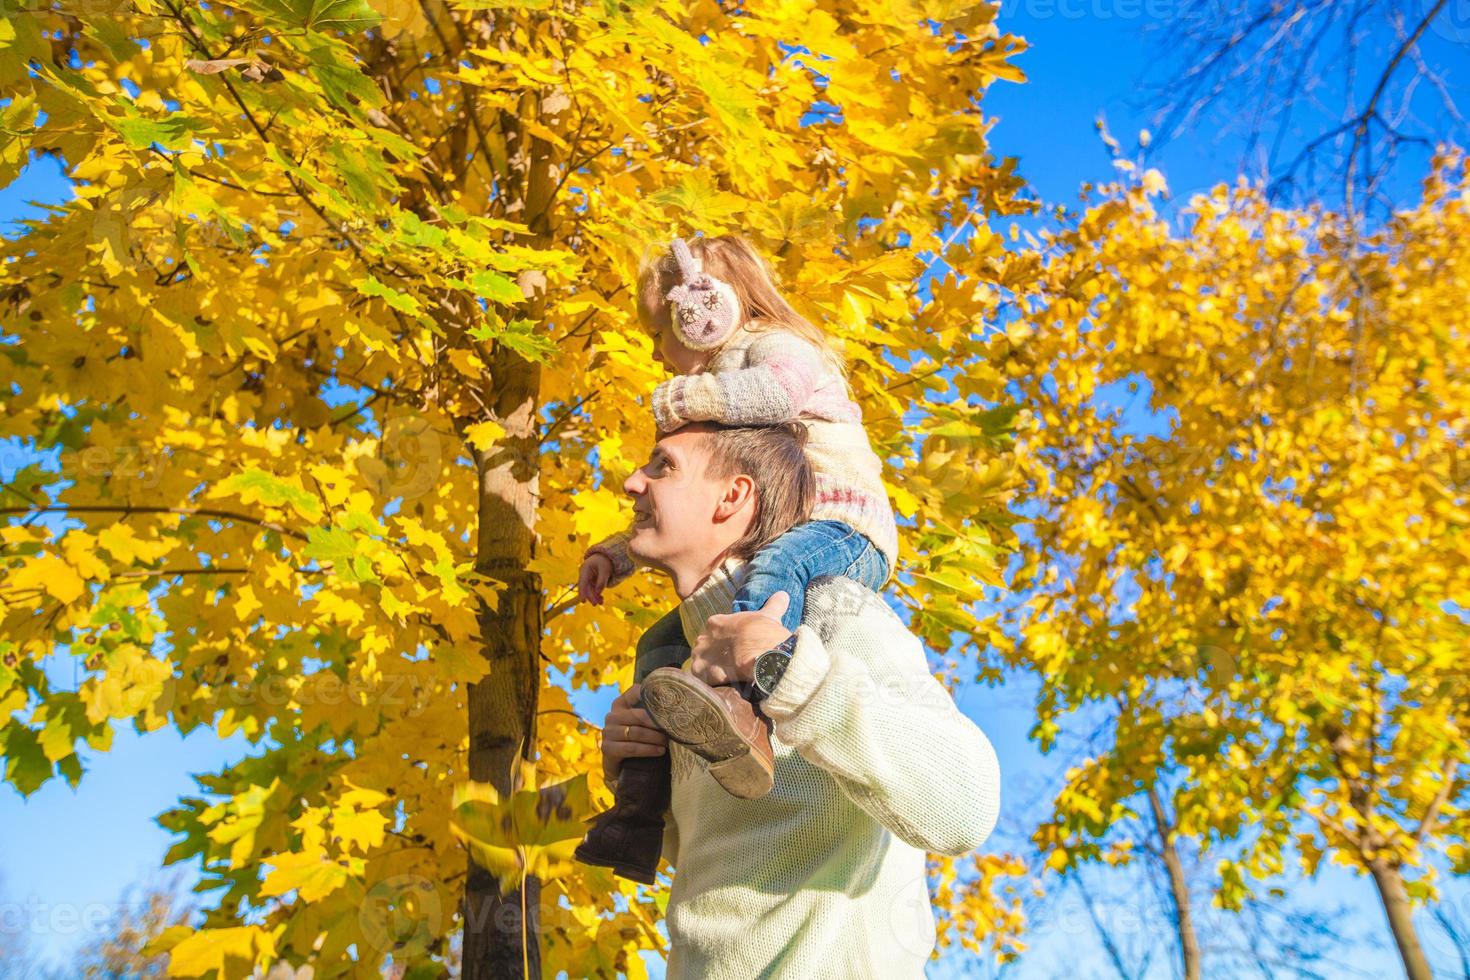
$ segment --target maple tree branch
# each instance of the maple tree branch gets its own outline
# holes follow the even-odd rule
[[[1290,195],[1309,199],[1338,179],[1355,212],[1381,203],[1391,214],[1394,196],[1382,188],[1409,145],[1433,145],[1446,137],[1412,114],[1416,88],[1426,81],[1436,88],[1450,121],[1461,130],[1466,125],[1447,86],[1421,54],[1430,28],[1454,6],[1446,0],[1414,4],[1366,0],[1262,0],[1240,4],[1184,0],[1177,13],[1158,26],[1171,26],[1169,46],[1177,49],[1182,35],[1188,47],[1179,69],[1149,86],[1158,109],[1153,118],[1159,127],[1148,151],[1154,154],[1189,127],[1200,127],[1206,109],[1223,105],[1231,109],[1231,120],[1246,129],[1240,168],[1262,167],[1270,200]],[[1303,132],[1303,110],[1312,110],[1331,130]],[[1321,79],[1340,69],[1343,80],[1324,95]],[[1343,49],[1328,53],[1334,34]],[[1359,78],[1368,101],[1359,106]],[[1406,63],[1416,70],[1406,79]]]
[[[90,280],[77,278],[71,281],[74,283],[92,288],[103,288],[115,291],[121,288],[119,285],[105,282],[95,282]],[[54,270],[48,270],[47,274],[51,276],[53,281],[53,285],[67,279],[63,274]]]
[[[322,208],[316,203],[298,181],[295,175],[287,171],[283,174],[296,193],[327,227],[331,228],[348,246],[360,262],[367,268],[381,273],[385,276],[398,276],[395,272],[375,263],[366,256],[357,242],[347,231],[335,224]],[[280,148],[257,121],[228,77],[222,74],[217,77],[250,123],[264,144]],[[206,60],[218,60],[208,49],[191,24],[171,0],[163,0],[173,17],[186,31],[191,45],[196,52],[203,54]],[[390,306],[390,310],[400,326],[404,326],[402,314]]]
[[[903,380],[887,386],[882,390],[891,392],[911,384],[924,380],[937,374],[946,369],[947,365],[942,365],[930,371],[920,374],[911,376]]]
[[[27,501],[35,507],[43,506],[38,500],[16,487],[12,484],[0,481],[0,490],[6,490]]]
[[[576,604],[577,598],[574,592],[570,596],[557,602],[548,608],[543,615],[543,623],[547,623],[566,612]]]
[[[595,309],[590,311],[578,321],[576,325],[563,337],[563,341],[568,341],[582,335],[582,328],[602,311]],[[625,284],[620,284],[601,297],[605,302],[610,300],[625,288]]]
[[[1340,821],[1323,811],[1319,811],[1311,814],[1319,823],[1335,831],[1347,842],[1360,852],[1363,850],[1364,845],[1360,833],[1350,830]]]
[[[1134,481],[1133,477],[1129,475],[1124,477],[1119,485],[1129,492],[1137,501],[1145,505],[1149,510],[1156,522],[1163,524],[1164,520],[1163,516],[1155,502],[1144,494]]]
[[[472,87],[460,80],[459,87],[465,102],[465,113],[476,133],[480,146],[479,156],[487,171],[487,188],[495,183],[496,176],[492,157],[488,149],[489,142],[478,115],[477,96]],[[442,47],[446,52],[450,50],[450,42],[434,15],[427,0],[419,0],[419,4],[425,19],[434,31]],[[462,54],[469,45],[463,27],[451,13],[450,20],[460,38],[460,48],[456,55]],[[463,186],[462,176],[459,185]]]
[[[250,569],[241,567],[200,567],[198,568],[163,569],[127,569],[114,572],[114,578],[157,577],[172,575],[236,574],[249,574]]]
[[[177,6],[170,0],[164,0],[164,4],[173,16],[173,18],[186,32],[190,44],[195,51],[204,55],[205,59],[210,61],[219,60],[214,54],[210,52],[192,25]],[[251,125],[265,142],[271,142],[251,111],[245,104],[227,77],[220,74],[218,77]]]
[[[252,569],[243,567],[201,567],[195,568],[161,569],[127,569],[113,573],[115,578],[156,577],[179,575],[231,574],[251,574]],[[292,570],[298,574],[310,575],[331,574],[331,568],[312,569],[294,566]]]
[[[551,193],[553,197],[560,192],[563,185],[584,166],[620,144],[616,142],[609,142],[601,148],[580,159],[573,161],[568,161],[565,165],[565,171],[554,187]],[[581,123],[579,122],[577,137],[572,142],[572,146],[580,146],[580,139]]]
[[[202,508],[198,509],[127,505],[54,505],[38,508],[18,508],[0,507],[0,515],[36,515],[44,513],[117,513],[124,517],[134,514],[174,514],[186,516],[212,517],[223,520],[233,520],[261,527],[303,541],[310,540],[306,534],[270,521],[266,521],[236,512]]]
[[[565,425],[577,410],[596,398],[601,392],[604,386],[599,386],[590,393],[579,399],[549,424],[544,433],[540,436],[538,443],[542,445],[551,440]]]
[[[1447,760],[1443,768],[1443,785],[1429,805],[1414,836],[1415,843],[1421,845],[1429,833],[1433,831],[1438,819],[1439,812],[1453,795],[1459,783],[1454,776],[1460,762],[1452,758]]]
[[[253,188],[248,188],[225,179],[211,176],[196,170],[190,170],[188,175],[192,178],[197,178],[248,194],[258,196],[294,198],[299,195],[292,192],[261,190]],[[153,154],[168,162],[172,163],[172,159],[151,143],[148,148]]]
[[[574,711],[566,709],[554,708],[548,709],[539,709],[537,715],[556,714],[564,714],[572,717],[584,724],[592,724],[583,718]]]
[[[1470,977],[1470,943],[1467,939],[1445,913],[1442,907],[1435,907],[1432,913],[1434,917],[1450,938],[1458,954],[1463,976]]]
[[[325,377],[339,379],[373,393],[375,398],[383,398],[396,403],[417,407],[417,397],[419,393],[414,389],[383,389],[346,373],[335,367],[330,369],[308,361],[303,357],[300,361],[293,360],[289,363],[297,364],[305,370],[313,372]]]
[[[339,425],[361,414],[377,401],[386,396],[381,392],[375,392],[374,394],[359,405],[351,412],[337,419],[331,421],[330,425]]]

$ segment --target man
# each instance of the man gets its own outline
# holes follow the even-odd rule
[[[846,578],[819,578],[808,590],[803,622],[794,635],[779,624],[781,593],[762,612],[728,613],[751,542],[799,519],[787,481],[800,480],[801,426],[730,430],[696,423],[660,438],[648,463],[624,482],[637,516],[627,548],[634,558],[669,575],[682,601],[678,609],[693,674],[712,686],[753,683],[757,658],[794,637],[794,647],[760,708],[773,725],[774,788],[760,799],[736,799],[710,776],[706,760],[689,745],[669,741],[639,704],[638,685],[624,692],[612,705],[603,728],[604,771],[615,779],[625,760],[670,754],[672,789],[663,852],[676,869],[665,917],[671,943],[668,977],[918,977],[934,945],[934,925],[925,882],[925,851],[958,856],[980,845],[994,828],[999,802],[999,768],[990,743],[929,672],[921,645],[879,596]],[[794,460],[781,470],[750,473],[772,459]],[[731,466],[733,456],[753,465]]]

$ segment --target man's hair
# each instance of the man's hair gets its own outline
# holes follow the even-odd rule
[[[762,548],[794,526],[808,520],[815,498],[815,475],[805,453],[808,431],[800,422],[788,422],[766,426],[736,427],[700,422],[688,427],[705,434],[706,476],[720,479],[742,474],[750,477],[756,488],[756,507],[755,516],[745,534],[731,546],[728,555],[749,560]]]

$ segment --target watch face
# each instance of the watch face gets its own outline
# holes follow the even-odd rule
[[[782,676],[789,657],[779,652],[773,651],[768,651],[757,660],[754,673],[757,686],[768,695],[774,691]]]

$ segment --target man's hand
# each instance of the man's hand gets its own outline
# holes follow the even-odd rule
[[[712,686],[728,685],[735,682],[752,680],[755,660],[764,652],[774,647],[793,634],[781,624],[780,618],[789,607],[789,595],[782,590],[771,596],[761,610],[741,613],[719,614],[709,617],[705,629],[691,650],[691,669],[695,676]]]
[[[578,584],[578,601],[589,601],[594,605],[602,605],[603,591],[613,575],[613,566],[611,560],[604,554],[593,554],[585,559],[580,569]]]
[[[654,723],[645,710],[634,706],[639,702],[641,685],[635,683],[615,699],[606,715],[602,733],[603,770],[605,779],[610,782],[615,779],[625,759],[636,756],[659,756],[666,751],[667,737]]]

